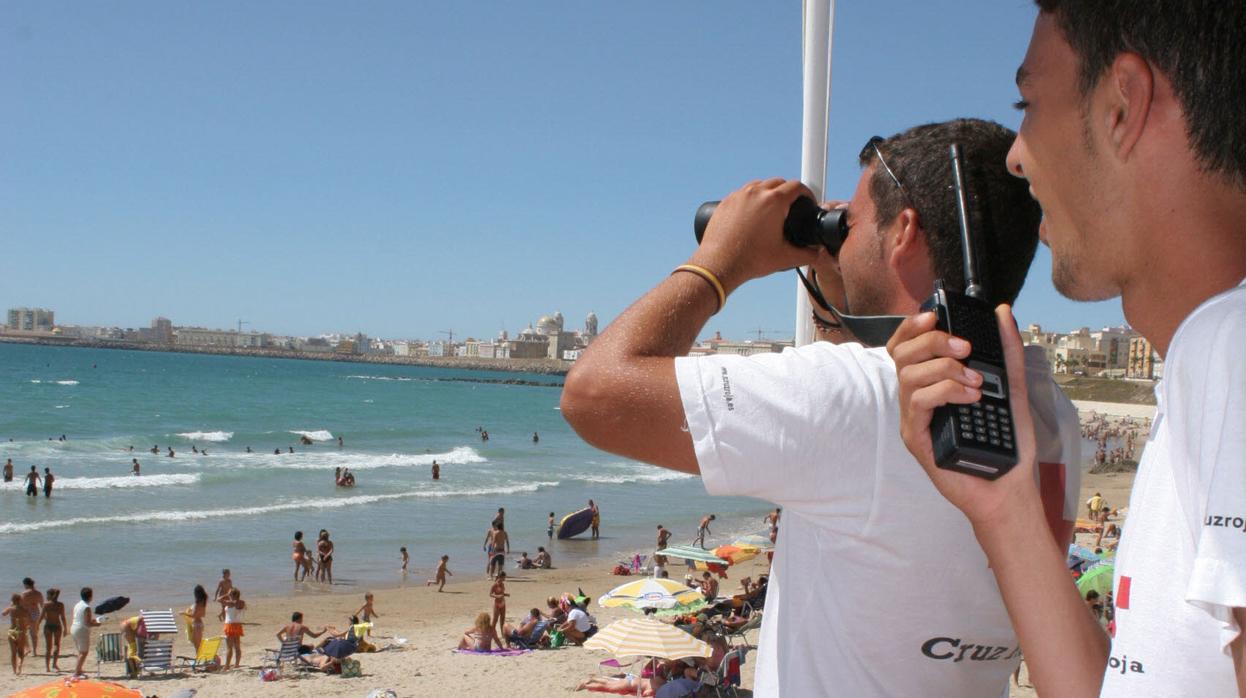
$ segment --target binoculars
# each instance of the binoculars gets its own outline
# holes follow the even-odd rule
[[[826,210],[821,208],[811,198],[803,196],[793,201],[783,225],[783,235],[786,241],[793,245],[800,247],[824,246],[830,254],[836,255],[848,234],[848,228],[845,209]],[[696,239],[699,245],[719,201],[710,201],[704,203],[698,208],[694,217],[694,230]]]

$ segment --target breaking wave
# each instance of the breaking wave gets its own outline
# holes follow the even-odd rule
[[[83,490],[158,487],[177,485],[192,485],[200,482],[201,474],[161,474],[160,475],[103,477],[57,477],[54,482],[54,491],[65,489],[70,490]],[[0,490],[21,491],[25,488],[22,482],[0,483]]]
[[[205,432],[199,431],[180,433],[175,435],[190,440],[214,442],[228,442],[233,436],[234,432],[218,431]]]
[[[333,440],[335,437],[327,430],[304,431],[296,430],[292,430],[288,433],[304,436],[313,441],[326,441]]]
[[[534,492],[543,488],[559,486],[559,481],[548,481],[484,488],[455,490],[445,489],[418,490],[400,493],[292,501],[274,505],[223,509],[176,511],[157,511],[113,516],[85,517],[26,523],[0,523],[0,535],[21,533],[83,525],[97,525],[124,523],[167,522],[175,523],[229,517],[254,516],[273,512],[315,509],[335,509],[358,506],[385,501],[420,498],[469,497],[510,494],[520,492]]]

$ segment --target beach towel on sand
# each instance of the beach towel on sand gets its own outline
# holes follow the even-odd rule
[[[508,657],[518,656],[530,653],[534,650],[526,649],[513,649],[500,649],[489,651],[484,651],[457,649],[452,651],[462,654],[487,656]]]

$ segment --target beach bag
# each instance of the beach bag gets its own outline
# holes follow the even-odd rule
[[[612,571],[614,575],[619,576],[626,576],[630,574],[629,569],[625,567],[621,564],[616,564]]]
[[[558,648],[563,646],[566,640],[564,632],[557,630],[549,632],[549,644],[550,648]]]
[[[281,677],[280,676],[276,668],[268,668],[266,669],[261,669],[259,673],[259,679],[263,682],[269,682],[277,680]]]
[[[353,678],[360,677],[362,673],[360,662],[349,658],[341,659],[341,674],[342,678]]]

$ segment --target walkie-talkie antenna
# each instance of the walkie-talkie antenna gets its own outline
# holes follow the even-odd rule
[[[982,301],[986,301],[984,289],[979,283],[975,255],[969,231],[969,216],[966,192],[963,179],[961,155],[959,145],[953,142],[949,149],[953,172],[957,203],[958,218],[960,230],[963,255],[963,267],[965,282],[965,295]]]

